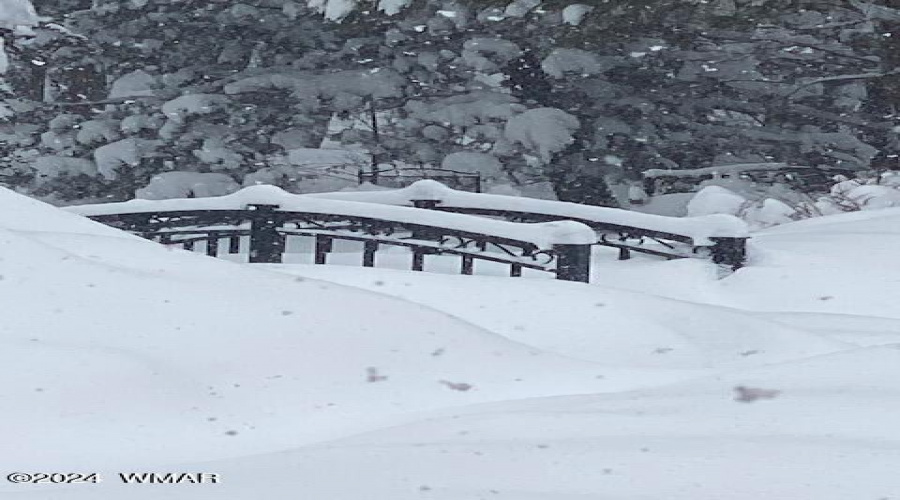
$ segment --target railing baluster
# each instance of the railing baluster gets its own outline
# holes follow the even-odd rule
[[[315,264],[321,265],[326,264],[328,251],[329,253],[332,248],[332,238],[326,235],[318,234],[315,237],[315,248],[314,252]]]
[[[412,250],[412,271],[424,271],[424,267],[425,253],[422,249],[414,247]]]
[[[210,231],[208,239],[206,241],[206,255],[212,257],[218,257],[218,252],[220,233],[217,231]]]
[[[379,245],[377,241],[365,241],[364,244],[364,248],[362,265],[365,267],[374,267],[375,263],[375,255],[378,249]]]
[[[474,260],[473,256],[469,255],[463,255],[461,265],[461,274],[466,275],[474,275]]]

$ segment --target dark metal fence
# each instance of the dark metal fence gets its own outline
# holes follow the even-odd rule
[[[558,244],[542,249],[532,242],[494,235],[402,221],[336,214],[328,214],[281,210],[278,205],[254,204],[243,210],[189,210],[86,215],[94,220],[167,245],[178,245],[193,252],[198,244],[204,244],[206,255],[217,257],[224,251],[230,254],[242,253],[242,241],[248,241],[248,259],[250,263],[282,263],[289,238],[301,237],[314,238],[314,263],[326,264],[334,242],[339,240],[361,242],[363,247],[361,266],[375,267],[377,250],[389,246],[408,248],[411,253],[410,270],[424,271],[427,255],[450,255],[460,257],[460,274],[474,275],[477,260],[508,265],[510,276],[521,276],[524,269],[553,273],[558,280],[588,282],[590,274],[590,244]]]
[[[402,168],[388,168],[377,170],[359,170],[358,176],[360,184],[369,183],[380,186],[394,188],[402,188],[410,185],[417,181],[426,179],[438,181],[454,189],[477,193],[482,193],[482,181],[480,173],[433,168],[400,167]]]
[[[721,225],[722,219],[693,220],[644,214],[603,207],[591,207],[547,200],[535,200],[495,195],[475,195],[456,191],[440,185],[419,184],[406,190],[357,193],[320,193],[309,196],[328,199],[405,206],[484,217],[520,223],[534,223],[567,220],[583,223],[595,231],[597,238],[596,245],[619,249],[619,260],[629,260],[634,252],[670,259],[694,257],[709,258],[718,264],[735,270],[744,266],[747,259],[745,225],[736,218],[725,216],[727,224]],[[697,240],[693,231],[688,230],[685,223],[695,229],[699,226],[711,225],[709,232],[723,235]]]

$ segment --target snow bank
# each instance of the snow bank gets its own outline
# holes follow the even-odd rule
[[[131,468],[211,460],[269,452],[404,422],[418,412],[474,403],[554,394],[562,387],[574,393],[634,386],[626,377],[614,384],[595,378],[595,366],[510,341],[448,315],[393,298],[310,279],[298,279],[164,247],[0,189],[0,301],[17,312],[0,317],[0,392],[3,398],[0,425],[5,431],[0,470]],[[0,484],[4,499],[13,485]]]
[[[510,497],[531,500],[578,498],[702,500],[757,500],[761,498],[844,500],[851,498],[884,498],[897,489],[896,465],[900,460],[900,436],[894,420],[900,408],[900,351],[891,346],[856,350],[788,364],[731,373],[657,388],[612,394],[582,394],[485,404],[424,415],[420,421],[301,449],[188,465],[188,470],[214,470],[230,479],[215,487],[219,498],[280,498],[285,495],[340,500],[367,498],[400,500]],[[111,484],[104,486],[107,498],[158,499],[158,489]],[[98,492],[94,486],[53,493],[57,500],[94,499]],[[168,499],[196,498],[196,487],[166,489]],[[43,498],[33,492],[9,497],[14,500]],[[354,471],[354,481],[335,481],[349,470]]]
[[[771,368],[731,374],[657,389],[612,395],[584,395],[485,405],[406,426],[347,439],[322,448],[220,463],[218,468],[238,475],[243,470],[265,470],[264,486],[253,490],[256,495],[276,496],[290,482],[279,477],[289,475],[313,478],[290,490],[295,494],[345,500],[365,497],[410,500],[426,496],[443,499],[502,496],[531,500],[574,498],[701,500],[756,500],[760,498],[843,500],[850,498],[884,498],[898,487],[895,469],[900,457],[900,437],[893,418],[900,409],[897,380],[900,352],[893,348],[872,348]],[[354,470],[355,481],[335,482],[337,470]],[[737,400],[741,393],[762,394],[749,402]],[[373,466],[373,457],[391,468]]]
[[[845,179],[832,186],[829,196],[819,198],[814,205],[826,214],[852,210],[876,210],[900,206],[900,174],[888,172],[877,177],[866,179]]]
[[[773,198],[749,199],[728,188],[715,185],[709,185],[704,187],[689,200],[686,207],[688,216],[695,217],[722,214],[738,217],[747,223],[751,230],[758,230],[791,222],[802,215],[797,209],[780,200]],[[741,186],[730,186],[737,188]]]
[[[0,229],[8,231],[26,231],[36,233],[75,234],[105,237],[123,238],[142,241],[140,238],[104,225],[95,223],[78,215],[54,208],[42,202],[26,197],[6,188],[0,188]],[[5,255],[7,250],[0,249]]]
[[[687,210],[688,216],[695,217],[716,214],[724,214],[737,216],[747,202],[745,198],[726,188],[715,186],[707,186],[697,193],[687,204]]]
[[[125,470],[208,471],[222,475],[221,485],[166,485],[166,499],[193,500],[211,488],[224,500],[297,497],[333,500],[503,498],[542,500],[573,498],[715,500],[888,498],[897,491],[900,436],[894,417],[900,410],[900,317],[896,305],[900,284],[896,263],[900,209],[860,212],[782,225],[754,235],[755,263],[720,280],[701,274],[716,266],[694,259],[644,265],[638,258],[603,269],[607,283],[649,292],[635,293],[543,280],[451,277],[322,266],[296,267],[286,276],[274,266],[241,266],[163,247],[0,189],[0,302],[17,313],[0,316],[0,426],[5,430],[0,470],[99,470],[107,480],[97,485],[0,485],[3,500],[159,500],[160,488],[120,484],[113,473]],[[678,298],[732,305],[752,313],[649,296],[665,291]]]
[[[634,227],[690,237],[697,246],[711,245],[710,237],[742,237],[748,234],[747,224],[736,218],[726,215],[709,215],[701,217],[676,218],[603,207],[588,206],[572,203],[499,195],[471,193],[451,189],[434,180],[421,180],[406,188],[390,191],[323,193],[305,195],[310,197],[373,203],[399,206],[412,205],[412,200],[439,200],[444,207],[516,211],[568,218],[597,223]]]
[[[593,283],[688,300],[755,311],[852,315],[888,318],[900,318],[896,302],[900,294],[900,269],[895,264],[900,243],[900,207],[811,218],[753,232],[750,242],[751,264],[722,280],[710,279],[704,262],[698,260],[648,263],[636,261],[631,265],[612,262],[606,265],[600,260],[594,266]]]
[[[289,274],[320,279],[386,294],[448,313],[512,340],[572,358],[598,363],[607,367],[671,370],[672,376],[696,376],[704,371],[755,367],[840,351],[851,347],[841,341],[829,340],[802,330],[800,325],[769,321],[767,317],[721,307],[702,305],[602,287],[584,287],[555,280],[520,279],[484,276],[450,276],[428,273],[411,274],[402,271],[383,269],[362,269],[341,266],[280,265],[272,267]]]
[[[134,200],[127,202],[96,205],[85,205],[66,208],[72,212],[87,216],[128,213],[188,210],[241,210],[252,204],[278,205],[281,210],[321,214],[336,214],[357,217],[371,218],[452,229],[490,235],[533,243],[543,249],[548,249],[557,244],[591,244],[596,242],[596,236],[590,228],[578,222],[562,221],[533,224],[513,223],[466,215],[404,207],[321,198],[305,195],[290,194],[274,186],[261,185],[248,187],[227,196],[193,199],[155,200]]]

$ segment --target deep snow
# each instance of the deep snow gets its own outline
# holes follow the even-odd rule
[[[8,307],[0,322],[0,424],[4,432],[0,471],[105,472],[106,482],[68,487],[0,484],[0,497],[13,500],[313,498],[327,500],[370,500],[511,498],[516,500],[621,499],[713,500],[893,498],[900,489],[900,432],[894,422],[900,403],[900,270],[896,266],[898,210],[874,211],[789,224],[754,235],[750,265],[723,279],[705,260],[598,262],[593,285],[530,278],[468,277],[343,266],[246,266],[161,247],[0,189],[0,302]],[[221,474],[222,485],[117,485],[114,471],[205,471]]]

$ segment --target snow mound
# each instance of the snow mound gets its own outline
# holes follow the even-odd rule
[[[699,371],[743,368],[836,352],[851,347],[844,342],[826,339],[798,328],[732,309],[696,304],[596,286],[588,287],[553,280],[513,279],[482,276],[449,276],[380,269],[286,265],[277,269],[295,275],[315,278],[383,293],[443,311],[515,341],[572,358],[599,363],[608,367]]]
[[[3,374],[3,408],[0,424],[7,432],[0,469],[55,467],[71,470],[103,465],[111,467],[204,460],[272,451],[401,422],[416,412],[486,401],[554,394],[562,388],[574,392],[602,390],[611,383],[596,378],[595,366],[512,342],[445,314],[393,298],[313,280],[292,278],[164,247],[0,189],[0,302],[15,305],[16,314],[0,318],[0,364]],[[121,443],[128,442],[129,454],[122,455]]]
[[[304,497],[343,500],[370,498],[402,500],[504,497],[532,500],[576,498],[703,500],[756,500],[763,498],[842,500],[849,498],[885,498],[899,486],[895,471],[900,455],[900,437],[894,417],[900,409],[900,350],[893,346],[857,350],[784,365],[734,373],[658,388],[615,394],[576,395],[487,404],[429,416],[419,422],[327,443],[311,448],[195,465],[191,469],[214,470],[231,479],[217,488],[217,495],[224,498],[278,498],[285,492]],[[136,500],[156,500],[157,490],[116,487],[109,494]],[[72,500],[93,498],[94,488],[69,491],[53,498]],[[167,490],[167,499],[193,499],[191,488]],[[335,481],[345,470],[354,470],[354,481]],[[10,499],[41,498],[25,494]]]
[[[715,214],[725,214],[735,216],[739,214],[743,206],[747,203],[746,199],[730,190],[719,186],[707,186],[698,192],[687,204],[687,214],[691,217],[703,216]]]

